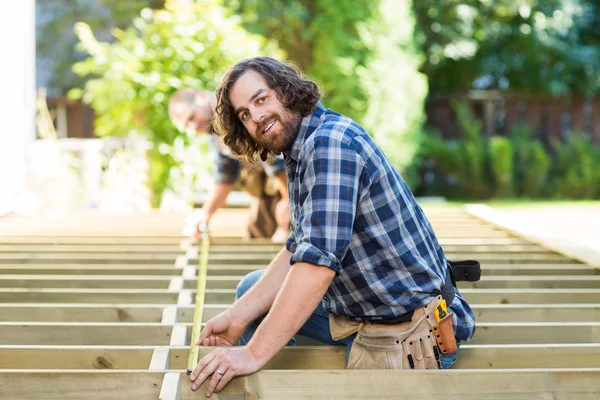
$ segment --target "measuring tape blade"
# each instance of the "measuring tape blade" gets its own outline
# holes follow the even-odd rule
[[[204,301],[204,296],[205,292],[210,241],[207,234],[203,234],[201,239],[200,248],[201,246],[200,252],[195,303],[193,323],[187,369],[187,374],[190,375],[198,362],[199,346],[194,343],[200,335]]]

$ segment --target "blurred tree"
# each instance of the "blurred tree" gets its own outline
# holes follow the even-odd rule
[[[387,151],[397,168],[406,174],[406,167],[413,162],[423,118],[422,106],[427,90],[426,78],[418,70],[422,61],[414,45],[413,34],[415,23],[409,1],[374,0],[226,0],[226,4],[242,17],[245,26],[250,30],[277,41],[289,59],[297,62],[309,76],[318,82],[325,93],[324,103],[328,107],[353,118],[363,125]]]
[[[74,87],[80,87],[84,80],[72,72],[71,67],[77,61],[82,59],[83,55],[76,50],[77,38],[73,31],[73,27],[76,22],[84,20],[102,38],[110,39],[108,34],[111,28],[116,27],[123,29],[130,25],[133,18],[137,16],[142,8],[147,7],[158,9],[164,7],[164,0],[130,0],[126,1],[114,0],[97,0],[93,1],[75,0],[36,0],[36,7],[37,20],[36,29],[36,52],[42,63],[47,65],[49,75],[51,76],[48,87],[57,93],[62,94]]]
[[[288,59],[297,63],[310,77],[318,82],[326,94],[328,107],[356,119],[360,120],[367,110],[367,98],[363,89],[358,71],[366,66],[370,55],[370,50],[360,36],[359,30],[365,20],[370,20],[376,14],[378,1],[364,0],[225,0],[225,4],[241,16],[245,27],[252,32],[260,34],[278,42],[280,48],[285,51]]]
[[[88,58],[74,65],[74,71],[81,76],[94,76],[85,85],[84,90],[72,90],[71,95],[91,104],[96,112],[96,134],[100,136],[117,135],[143,135],[153,142],[154,146],[151,152],[152,178],[155,205],[158,203],[165,188],[169,187],[185,173],[179,167],[183,165],[182,154],[191,140],[196,140],[198,135],[179,132],[169,120],[167,110],[169,96],[176,90],[183,87],[190,87],[214,90],[227,68],[242,58],[260,54],[277,56],[277,50],[262,38],[248,33],[241,26],[238,18],[231,17],[219,0],[201,0],[188,4],[167,0],[164,10],[143,9],[132,25],[124,30],[116,28],[112,32],[116,40],[112,43],[97,41],[89,25],[82,23],[76,24],[76,31],[80,41],[80,48],[89,54]]]
[[[414,3],[419,29],[416,37],[428,57],[422,69],[428,75],[431,91],[457,91],[475,88],[486,89],[514,89],[537,93],[560,95],[572,92],[586,93],[595,92],[600,84],[600,50],[599,5],[591,0],[444,0],[422,0]]]

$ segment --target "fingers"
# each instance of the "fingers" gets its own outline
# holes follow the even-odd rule
[[[233,373],[230,372],[230,368],[221,365],[215,372],[211,380],[210,381],[205,394],[206,397],[211,397],[213,393],[217,393],[221,391],[224,387],[233,377]]]
[[[210,337],[213,332],[213,325],[212,321],[208,321],[205,327],[201,332],[199,337],[196,341],[196,344],[205,346],[209,346],[209,344],[204,344],[206,343],[206,339]]]
[[[208,355],[198,362],[196,367],[190,376],[190,380],[193,380],[192,386],[192,390],[196,390],[203,384],[207,377],[213,374],[218,369],[219,363],[216,359],[215,351],[214,351]]]

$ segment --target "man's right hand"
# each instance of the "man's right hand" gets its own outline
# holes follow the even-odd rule
[[[236,322],[232,317],[230,309],[227,310],[219,314],[208,321],[205,327],[202,331],[199,338],[195,343],[202,346],[230,346],[235,345],[242,335],[247,326],[245,326]]]
[[[209,222],[210,218],[203,209],[196,211],[192,214],[186,218],[185,225],[183,229],[183,234],[195,240],[196,241],[200,240],[202,234],[208,231],[209,227]]]

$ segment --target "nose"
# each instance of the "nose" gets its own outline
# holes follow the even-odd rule
[[[257,124],[261,122],[264,119],[265,115],[265,114],[262,109],[256,107],[251,110],[251,113],[253,121],[254,122]]]

